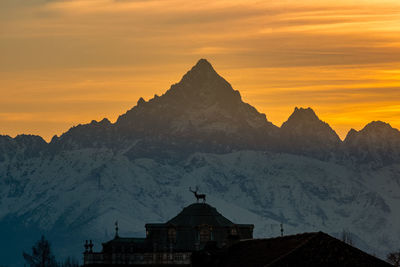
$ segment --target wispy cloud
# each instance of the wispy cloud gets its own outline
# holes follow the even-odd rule
[[[110,100],[109,117],[114,118],[132,105],[139,96],[150,97],[165,90],[201,57],[208,58],[220,73],[242,92],[244,99],[254,105],[276,124],[281,124],[296,105],[314,106],[323,118],[331,122],[343,137],[349,128],[349,117],[356,128],[378,115],[400,128],[400,123],[395,117],[397,111],[395,102],[400,100],[397,91],[400,86],[400,2],[393,0],[381,1],[375,0],[329,1],[305,0],[260,1],[246,0],[227,1],[139,0],[1,0],[0,6],[0,92],[3,96],[0,104],[12,103],[14,110],[20,109],[23,113],[47,111],[47,116],[57,119],[70,118],[71,110],[59,113],[58,108],[76,103],[75,109],[84,109],[82,117],[73,117],[76,124],[102,112],[98,101]],[[2,116],[0,120],[4,131],[13,133],[16,126]],[[45,127],[42,134],[58,133]],[[65,119],[63,130],[72,120]],[[79,105],[83,102],[90,110]]]

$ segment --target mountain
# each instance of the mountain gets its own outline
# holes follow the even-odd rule
[[[358,131],[351,129],[344,140],[344,149],[346,154],[346,158],[351,160],[359,164],[373,163],[376,166],[386,165],[400,162],[400,131],[391,127],[390,124],[380,121],[373,121],[364,127],[362,130]]]
[[[147,102],[142,99],[139,100],[137,105],[125,114],[120,116],[115,124],[115,129],[119,139],[128,140],[136,139],[141,143],[145,143],[147,148],[152,145],[155,153],[168,149],[209,152],[229,152],[236,149],[254,149],[265,148],[272,145],[279,129],[266,119],[265,115],[260,113],[254,108],[248,104],[243,102],[239,92],[233,89],[226,80],[219,76],[208,61],[201,59],[190,71],[185,74],[179,83],[175,84],[162,96],[157,96]],[[136,146],[129,152],[131,155],[140,153]]]
[[[14,138],[7,136],[0,136],[0,162],[15,158],[22,160],[29,158],[40,156],[40,154],[44,151],[47,146],[47,144],[44,139],[39,136],[31,135],[19,135]]]
[[[99,122],[93,120],[91,123],[82,125],[81,124],[73,127],[59,137],[55,136],[52,139],[49,145],[51,151],[55,151],[59,152],[65,150],[71,150],[85,148],[100,148],[105,146],[110,147],[112,146],[113,134],[113,124],[106,118]]]
[[[316,157],[317,158],[326,159],[333,155],[338,149],[341,143],[341,140],[334,130],[326,123],[320,120],[313,110],[310,108],[305,109],[296,107],[294,111],[286,122],[283,123],[281,127],[281,141],[283,150],[290,153],[302,154]]]
[[[239,92],[234,90],[228,82],[218,75],[209,62],[202,59],[164,94],[149,100],[139,99],[138,103],[113,123],[105,119],[73,127],[67,132],[47,143],[39,136],[23,135],[15,137],[0,136],[0,237],[0,246],[6,257],[0,259],[0,265],[21,266],[21,250],[28,251],[43,232],[54,245],[56,255],[81,257],[83,240],[92,239],[98,244],[112,237],[114,221],[119,220],[121,236],[144,236],[144,223],[165,222],[195,200],[187,188],[197,186],[207,195],[207,201],[228,218],[239,223],[255,223],[255,237],[267,237],[280,235],[280,223],[284,224],[286,234],[321,231],[337,236],[344,230],[351,233],[356,246],[380,256],[400,247],[400,196],[399,131],[382,122],[372,122],[359,132],[351,130],[343,143],[327,123],[321,121],[312,109],[296,108],[288,120],[280,128],[275,126],[253,107],[243,102]]]
[[[203,135],[208,136],[217,133],[237,140],[244,139],[248,136],[260,133],[267,137],[276,133],[277,127],[267,120],[265,114],[261,114],[253,107],[243,102],[239,92],[233,89],[229,83],[220,76],[216,72],[208,61],[201,59],[190,71],[185,74],[179,83],[173,85],[164,95],[155,97],[147,102],[141,98],[136,106],[123,115],[119,117],[115,125],[118,130],[125,131],[129,135],[133,133],[137,136],[141,137],[149,135],[154,136],[187,137],[193,135]]]
[[[223,153],[243,149],[266,149],[276,144],[279,129],[266,119],[265,114],[261,114],[252,106],[242,101],[240,93],[232,88],[230,84],[218,74],[207,60],[201,58],[192,69],[185,74],[179,83],[175,84],[161,96],[156,96],[148,101],[140,98],[136,106],[119,117],[115,124],[111,124],[107,121],[98,123],[94,122],[88,125],[78,125],[51,143],[58,147],[100,147],[106,145],[130,147],[126,153],[132,157],[149,156],[155,156],[161,153],[178,152],[188,151],[190,153],[194,151]]]

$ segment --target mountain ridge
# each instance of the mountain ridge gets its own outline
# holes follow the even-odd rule
[[[202,60],[164,94],[149,100],[139,99],[137,105],[122,115],[119,120],[113,123],[106,119],[76,126],[48,143],[38,136],[23,135],[16,137],[0,136],[0,235],[9,236],[12,241],[0,239],[0,244],[15,251],[28,250],[35,240],[26,238],[25,234],[31,226],[37,233],[41,231],[57,242],[57,249],[67,255],[81,255],[83,240],[92,238],[98,243],[111,239],[110,233],[116,219],[120,222],[121,234],[136,236],[144,233],[143,224],[150,222],[163,222],[175,215],[181,207],[194,201],[188,187],[197,185],[207,196],[207,201],[234,221],[255,223],[255,237],[278,236],[281,222],[285,225],[285,234],[321,230],[337,236],[344,230],[351,232],[358,247],[381,256],[400,245],[400,210],[400,156],[397,149],[400,132],[384,122],[372,122],[359,131],[352,130],[344,141],[340,140],[332,128],[320,119],[311,108],[297,108],[281,127],[275,126],[253,107],[242,101],[240,94],[228,82],[218,75],[209,63]],[[21,266],[11,259],[8,266]]]
[[[71,128],[60,136],[54,136],[47,146],[42,144],[42,148],[51,152],[56,151],[95,147],[99,148],[104,147],[119,149],[123,147],[130,147],[126,153],[134,157],[153,156],[159,152],[166,158],[180,153],[204,152],[225,153],[246,149],[293,153],[328,160],[345,160],[350,157],[353,162],[364,163],[371,161],[378,161],[380,165],[384,165],[386,160],[393,162],[400,159],[400,155],[391,150],[392,145],[397,145],[400,133],[390,129],[390,124],[371,122],[360,131],[350,130],[345,139],[341,140],[329,124],[319,119],[313,109],[296,107],[288,119],[279,128],[270,122],[265,115],[249,104],[243,101],[239,91],[233,89],[229,82],[219,75],[206,59],[201,59],[161,96],[156,95],[147,101],[141,97],[133,107],[123,114],[113,123],[106,118],[86,124],[80,124]],[[379,148],[372,144],[378,142],[380,133],[390,135],[390,138],[382,138]],[[360,145],[364,150],[360,151],[356,144],[357,140],[363,140]],[[385,156],[386,150],[390,152],[390,157]]]

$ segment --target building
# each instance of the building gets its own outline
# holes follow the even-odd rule
[[[146,238],[126,238],[118,236],[118,228],[116,224],[116,234],[114,239],[102,244],[102,252],[93,252],[93,243],[85,241],[84,266],[88,267],[121,266],[131,266],[154,267],[158,266],[181,267],[189,266],[198,267],[249,267],[324,266],[346,266],[357,267],[366,266],[383,267],[391,265],[327,234],[321,232],[300,234],[275,238],[253,239],[253,224],[235,224],[223,216],[213,207],[204,203],[196,203],[184,208],[179,214],[165,223],[146,224]]]
[[[382,267],[389,267],[393,265],[366,253],[342,241],[322,232],[316,232],[314,233],[306,233],[275,238],[244,240],[237,242],[231,246],[227,247],[194,252],[192,256],[193,262],[193,267],[201,267],[205,266],[210,267],[276,267],[299,266],[306,266],[310,267],[317,266],[336,266],[363,267],[367,266]]]
[[[215,208],[205,203],[195,203],[186,207],[176,216],[165,223],[146,224],[146,238],[126,238],[118,236],[118,225],[116,228],[116,234],[114,239],[102,244],[103,248],[101,252],[93,252],[92,248],[93,246],[92,242],[86,242],[84,256],[84,266],[119,266],[123,265],[136,266],[192,266],[192,253],[206,249],[221,249],[241,240],[253,238],[253,231],[254,225],[250,224],[236,224],[232,222],[219,213]]]

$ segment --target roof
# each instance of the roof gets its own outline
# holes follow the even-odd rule
[[[145,238],[129,238],[119,237],[119,236],[103,244],[120,243],[132,243],[139,244],[147,242]]]
[[[105,253],[111,253],[116,249],[121,249],[123,246],[126,250],[126,248],[133,249],[137,252],[144,252],[151,251],[152,247],[150,243],[144,238],[125,238],[117,236],[113,239],[107,242],[102,244],[103,248],[102,252]]]
[[[167,222],[166,225],[170,224],[178,226],[188,226],[193,227],[205,224],[206,225],[214,226],[219,227],[230,227],[235,224],[229,220],[222,215],[213,207],[205,203],[196,203],[190,205],[186,207],[176,216]]]
[[[241,266],[256,267],[266,267],[295,266],[335,266],[350,266],[354,267],[363,266],[391,266],[390,264],[366,253],[335,238],[321,232],[315,233],[307,233],[283,237],[264,239],[257,239],[241,241],[224,250],[207,252],[208,254],[198,255],[194,261],[194,266],[222,266],[237,267]]]

